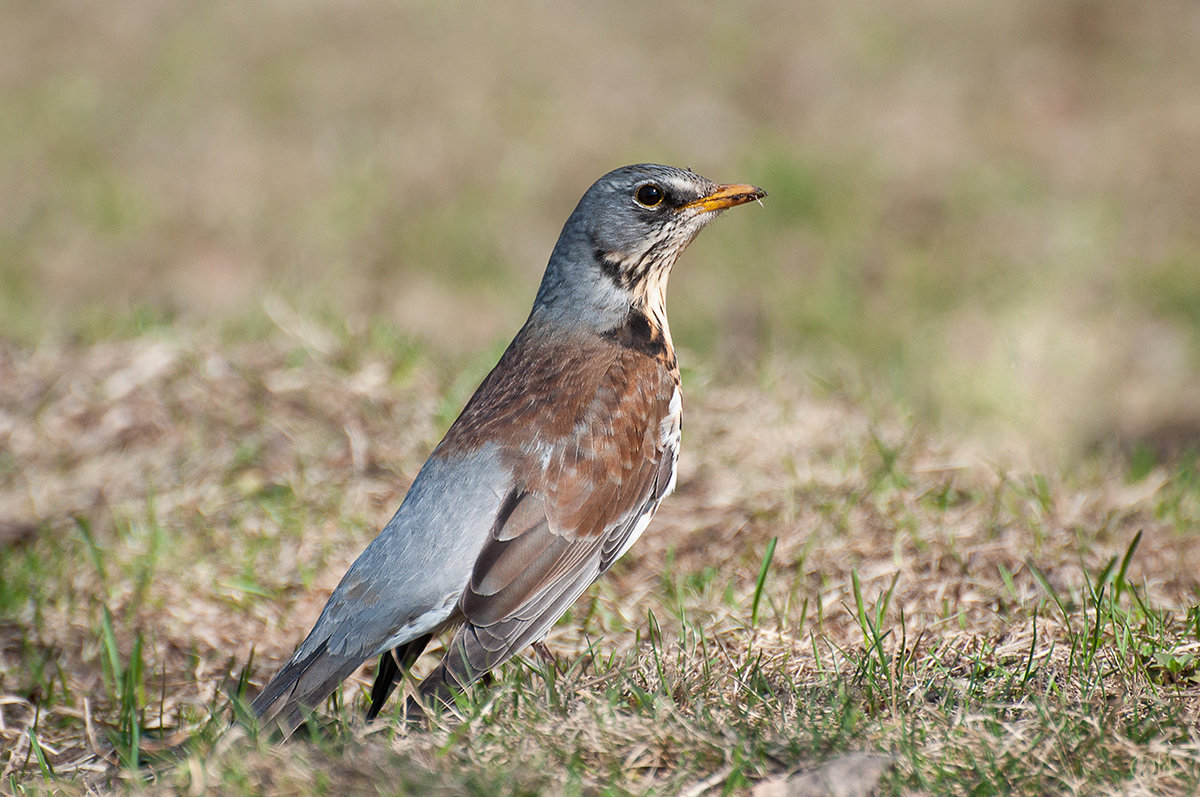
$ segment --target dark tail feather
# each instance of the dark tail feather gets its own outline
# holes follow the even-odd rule
[[[364,659],[357,657],[349,658],[333,655],[328,652],[327,643],[323,642],[313,653],[303,659],[291,661],[276,674],[251,705],[252,710],[262,723],[277,723],[287,737],[304,721],[306,712],[313,710],[332,693],[334,689],[360,666]]]
[[[420,656],[432,638],[432,633],[427,633],[382,654],[371,693],[371,705],[366,714],[366,721],[374,720],[392,693],[404,672],[407,672]]]

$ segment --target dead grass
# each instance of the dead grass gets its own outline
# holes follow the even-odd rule
[[[1198,6],[1193,2],[805,3],[750,2],[696,12],[681,2],[553,5],[208,4],[173,8],[135,0],[117,5],[6,4],[0,15],[0,435],[0,791],[603,793],[744,792],[761,778],[862,748],[895,756],[885,793],[1193,793],[1200,790],[1197,648],[1200,643],[1200,227]],[[350,683],[321,737],[280,747],[228,723],[230,694],[260,683],[308,628],[337,577],[397,505],[411,477],[523,315],[552,241],[579,191],[608,167],[653,159],[767,187],[771,201],[725,220],[691,249],[672,283],[673,332],[686,351],[687,422],[679,488],[632,554],[552,634],[566,672],[519,662],[461,707],[469,721],[405,735],[393,721],[360,725],[361,680]]]
[[[554,677],[530,663],[511,666],[495,689],[477,692],[464,707],[469,721],[406,735],[392,719],[369,727],[357,720],[367,676],[351,682],[324,740],[277,746],[226,727],[228,695],[254,651],[253,684],[288,655],[343,570],[392,510],[432,442],[444,374],[420,357],[393,361],[351,334],[312,326],[235,347],[162,336],[80,349],[6,347],[2,360],[4,466],[0,516],[38,532],[4,549],[0,686],[5,781],[11,790],[38,789],[44,772],[57,790],[122,789],[144,782],[171,790],[346,791],[389,783],[419,791],[680,791],[709,777],[728,790],[852,747],[883,750],[899,760],[889,791],[1006,790],[1184,793],[1200,784],[1200,545],[1197,477],[1162,465],[1137,478],[1106,457],[1069,478],[1008,471],[1000,462],[928,438],[902,417],[864,410],[860,398],[816,386],[784,364],[766,370],[758,387],[712,384],[693,373],[679,489],[642,543],[551,634],[566,671]],[[140,643],[141,678],[129,695],[139,728],[140,770],[128,767],[127,702],[111,673],[131,670]],[[772,539],[777,540],[752,622],[757,573]],[[1108,562],[1123,560],[1137,534],[1141,539],[1120,576]]]

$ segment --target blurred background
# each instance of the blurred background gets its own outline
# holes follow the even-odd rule
[[[763,207],[740,208],[699,238],[676,270],[671,293],[672,328],[692,378],[768,379],[775,373],[804,373],[818,389],[847,389],[946,429],[970,430],[1062,463],[1119,446],[1136,456],[1176,456],[1200,442],[1200,9],[1195,0],[1063,0],[747,3],[704,6],[674,2],[480,4],[313,2],[124,3],[8,2],[0,6],[0,336],[21,346],[71,346],[141,335],[268,336],[287,314],[379,346],[411,345],[454,367],[494,356],[523,320],[559,228],[586,186],[611,167],[644,160],[690,167],[714,180],[754,182],[771,192]]]

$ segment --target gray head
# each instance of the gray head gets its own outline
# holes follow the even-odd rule
[[[535,303],[535,311],[562,323],[610,325],[635,306],[665,325],[665,292],[668,275],[677,258],[703,227],[724,209],[765,197],[765,192],[755,186],[742,184],[720,185],[690,171],[656,164],[638,164],[615,169],[595,182],[586,192],[567,221],[552,254]]]

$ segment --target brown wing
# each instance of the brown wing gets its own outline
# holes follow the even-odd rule
[[[575,416],[568,432],[557,440],[538,440],[526,448],[527,460],[515,464],[516,473],[528,474],[507,497],[459,605],[466,619],[441,666],[421,686],[425,694],[442,691],[447,683],[465,686],[543,635],[598,575],[608,569],[634,533],[640,533],[672,483],[678,438],[677,376],[660,361],[633,351],[619,349],[577,414],[560,405],[556,412]]]

